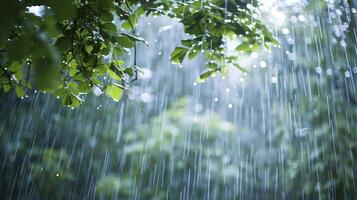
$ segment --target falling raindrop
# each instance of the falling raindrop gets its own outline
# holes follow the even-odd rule
[[[319,65],[317,68],[316,66],[316,72],[317,74],[321,74],[322,73],[322,69]]]
[[[345,71],[344,75],[345,75],[346,78],[350,78],[351,74],[350,75],[350,71]]]
[[[291,60],[295,60],[295,54],[293,53],[289,53],[288,55],[288,59]]]
[[[197,103],[198,104],[195,104],[194,108],[194,112],[198,113],[202,111],[203,110],[203,106],[201,104]]]
[[[267,65],[266,61],[261,61],[260,64],[261,69],[262,68],[266,68],[267,66]]]
[[[207,10],[216,1],[188,1],[173,4],[167,11],[172,16],[189,18],[198,13],[208,13],[206,26],[198,26],[205,32],[200,36],[184,33],[186,21],[159,16],[159,12],[164,6],[157,5],[150,15],[137,18],[135,29],[124,33],[140,36],[149,42],[150,47],[138,42],[135,59],[133,48],[130,55],[120,57],[127,67],[137,65],[137,79],[114,80],[109,75],[99,79],[104,83],[91,87],[89,96],[75,90],[67,96],[73,85],[61,88],[65,94],[51,91],[41,92],[27,88],[25,97],[21,101],[15,100],[15,91],[1,99],[0,140],[0,196],[5,199],[223,199],[356,199],[356,148],[353,142],[357,132],[355,102],[357,68],[355,58],[355,6],[352,1],[342,1],[258,0],[260,5],[240,3],[238,8],[254,14],[251,18],[235,16],[231,1],[222,1],[222,8],[217,8],[219,14],[210,19],[216,8]],[[223,57],[239,57],[231,62],[217,62],[221,74],[217,71],[217,78],[208,78],[204,85],[196,81],[205,68],[211,49],[209,40],[217,40],[209,30],[212,24],[229,26],[235,19],[241,21],[246,28],[238,36],[230,38],[230,32],[219,46]],[[199,46],[190,46],[185,58],[192,52],[205,52],[194,59],[185,59],[185,68],[181,65],[171,65],[170,59],[173,49],[183,46],[181,40],[199,40]],[[245,41],[245,34],[254,35],[252,41],[257,42],[261,48],[245,54],[235,51],[236,46]],[[121,100],[116,102],[107,97],[106,84],[125,84],[125,91],[118,90]],[[247,70],[243,72],[230,67],[224,72],[223,67],[232,66],[235,61]],[[263,46],[275,37],[279,43],[271,47],[271,53]],[[123,13],[132,9],[135,14],[140,5],[129,8],[125,5]],[[271,31],[273,37],[260,37],[261,32]],[[114,62],[112,55],[104,56],[107,63]],[[121,26],[123,15],[113,21]],[[99,71],[100,67],[87,71],[90,75]],[[74,109],[77,99],[84,102]],[[151,1],[147,0],[144,5],[149,7]],[[15,82],[15,72],[11,80]],[[91,77],[96,83],[97,77]]]
[[[331,69],[327,69],[326,71],[327,75],[332,75],[332,70]]]
[[[284,29],[283,27],[282,32],[284,35],[288,35],[290,33],[289,29],[285,28]]]
[[[301,15],[299,15],[298,18],[300,22],[305,22],[305,16]]]
[[[353,67],[352,69],[353,73],[357,73],[357,67]]]
[[[103,92],[102,91],[98,86],[93,86],[92,89],[93,93],[97,96],[103,95],[102,94]]]
[[[147,103],[151,102],[153,98],[152,95],[148,94],[150,93],[144,92],[140,95],[140,100],[145,103]]]

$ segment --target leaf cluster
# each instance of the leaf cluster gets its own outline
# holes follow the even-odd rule
[[[182,40],[182,46],[176,48],[171,55],[172,63],[181,64],[186,56],[191,59],[202,53],[208,60],[206,66],[209,69],[200,76],[200,80],[204,80],[217,72],[226,73],[226,63],[232,63],[240,69],[245,70],[237,64],[237,56],[227,56],[225,46],[227,38],[239,36],[244,42],[236,49],[247,53],[260,47],[278,43],[268,30],[255,16],[253,6],[249,11],[247,4],[228,0],[229,6],[220,0],[198,1],[174,1],[134,0],[130,1],[118,0],[26,0],[22,1],[4,0],[0,9],[0,23],[2,27],[0,31],[0,87],[4,93],[14,88],[18,97],[26,97],[26,93],[32,89],[43,92],[49,92],[61,100],[63,104],[73,108],[81,104],[87,94],[93,91],[97,95],[107,95],[118,102],[131,80],[136,78],[138,69],[134,60],[134,66],[128,66],[124,60],[125,56],[140,42],[147,44],[144,39],[135,35],[135,27],[141,15],[164,15],[179,19],[184,26],[185,32],[191,35],[191,39]]]

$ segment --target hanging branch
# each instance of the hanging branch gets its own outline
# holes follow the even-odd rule
[[[134,64],[133,62],[134,67],[134,71],[135,75],[134,74],[134,79],[130,81],[131,83],[136,81],[138,78],[138,74],[137,70],[138,71],[136,67],[137,63],[137,45],[135,41],[134,50]],[[135,35],[135,29],[134,25],[128,16],[128,21],[130,25],[132,30],[132,34]],[[125,1],[125,3],[129,10],[132,15],[132,13],[133,12],[127,1]]]

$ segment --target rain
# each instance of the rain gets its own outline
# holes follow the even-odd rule
[[[170,55],[181,40],[189,38],[178,20],[163,16],[148,16],[140,18],[135,33],[147,41],[148,45],[139,42],[125,59],[126,63],[140,67],[137,78],[131,81],[118,103],[103,95],[100,88],[92,87],[93,93],[86,96],[82,104],[76,108],[65,107],[52,95],[34,90],[27,93],[24,98],[17,98],[14,93],[0,94],[0,199],[131,199],[176,199],[180,200],[203,199],[357,199],[357,95],[356,91],[357,69],[357,2],[352,0],[261,0],[258,9],[263,22],[279,41],[279,45],[249,53],[235,51],[240,38],[226,39],[225,46],[227,55],[237,55],[240,63],[246,72],[229,65],[227,75],[216,74],[204,81],[198,80],[208,59],[200,55],[193,60],[185,59],[182,64],[171,63]],[[41,15],[41,7],[31,9],[37,15]]]

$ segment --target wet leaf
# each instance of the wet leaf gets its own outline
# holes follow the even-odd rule
[[[233,63],[233,67],[234,66],[242,72],[248,73],[248,71],[243,67],[236,63]]]
[[[216,70],[208,70],[204,72],[200,75],[200,76],[198,80],[198,82],[203,82],[210,77],[216,74]]]
[[[123,89],[120,86],[116,85],[112,84],[114,85],[111,85],[107,86],[106,90],[106,94],[110,97],[115,101],[118,102],[121,98],[123,93]]]
[[[147,45],[149,45],[147,41],[144,40],[146,39],[137,36],[124,33],[120,33],[123,35],[127,37],[131,40],[133,41],[137,41],[145,43]]]
[[[110,33],[116,33],[117,32],[117,28],[115,24],[111,23],[105,23],[102,25],[104,29]]]
[[[15,88],[17,97],[24,97],[25,96],[25,92],[23,88],[19,86],[15,86],[17,87]]]
[[[62,1],[54,0],[46,0],[47,5],[49,5],[53,10],[57,19],[60,20],[66,20],[74,17],[76,14],[75,6],[73,5],[73,1],[71,0],[60,0]]]
[[[118,44],[122,47],[129,48],[133,48],[135,46],[135,42],[132,41],[129,37],[125,36],[119,36],[117,39]]]
[[[105,11],[101,13],[100,19],[105,22],[112,22],[114,19],[113,14],[111,12]]]
[[[172,52],[171,56],[171,60],[173,64],[181,64],[183,61],[189,49],[184,47],[176,47],[174,51]]]

